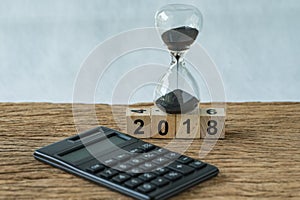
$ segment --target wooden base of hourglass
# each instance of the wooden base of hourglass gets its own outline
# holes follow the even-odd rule
[[[144,108],[128,108],[126,113],[127,125],[127,134],[132,135],[136,137],[143,138],[173,138],[196,139],[204,138],[207,139],[225,139],[225,108],[212,108],[196,110],[190,113],[186,114],[167,114],[161,111],[156,107],[146,107]]]

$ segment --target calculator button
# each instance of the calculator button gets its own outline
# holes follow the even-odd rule
[[[125,171],[129,170],[132,166],[128,164],[124,163],[120,163],[122,164],[119,164],[116,166],[114,168],[120,171]]]
[[[145,143],[141,145],[140,148],[144,150],[146,152],[153,150],[155,147],[153,144],[147,143]]]
[[[171,152],[169,153],[168,153],[165,155],[164,156],[170,159],[174,159],[172,160],[179,158],[180,156],[180,154],[175,152]]]
[[[150,183],[146,183],[138,187],[138,189],[140,192],[147,193],[152,191],[155,190],[155,186],[152,184]]]
[[[85,170],[91,173],[96,173],[102,171],[105,167],[101,164],[97,163],[97,164],[92,165],[88,168]]]
[[[117,156],[116,157],[117,160],[120,161],[128,160],[130,157],[130,155],[125,153],[123,154],[121,154]]]
[[[128,173],[130,173],[133,177],[135,174],[138,175],[140,174],[144,171],[142,169],[138,168],[133,168],[129,170]]]
[[[172,171],[168,173],[163,176],[168,179],[173,181],[178,179],[181,178],[182,175],[181,174],[177,172]]]
[[[164,167],[163,168],[159,167],[161,168],[157,168],[154,172],[159,175],[163,175],[167,173],[168,171],[169,173],[169,169],[168,169]]]
[[[134,148],[129,151],[132,153],[143,153],[144,151],[142,149],[138,148]]]
[[[195,161],[191,163],[188,165],[194,168],[199,169],[200,169],[206,166],[207,164],[203,162],[199,161]]]
[[[168,150],[163,148],[159,148],[155,150],[156,153],[160,155],[161,155],[171,152]]]
[[[139,178],[143,180],[144,181],[149,181],[155,178],[157,176],[153,173],[144,173],[137,178]]]
[[[108,159],[104,161],[103,160],[103,164],[110,167],[116,164],[117,162],[118,161],[112,158],[111,158],[109,159]]]
[[[157,167],[154,163],[150,162],[145,162],[147,163],[144,163],[141,165],[139,167],[146,171],[149,171],[156,167]]]
[[[143,183],[143,181],[141,179],[137,178],[133,178],[129,180],[124,183],[125,185],[126,186],[132,189]]]
[[[175,162],[171,164],[167,167],[173,170],[181,173],[185,175],[190,173],[194,171],[194,168],[188,166],[184,164],[177,162]]]
[[[162,177],[159,177],[150,182],[160,187],[165,185],[169,183],[170,182],[166,179]]]
[[[169,158],[168,160],[166,157],[157,157],[159,158],[155,158],[155,159],[151,161],[160,166],[161,166],[169,162]]]
[[[131,178],[130,175],[124,173],[120,173],[122,174],[119,174],[113,177],[112,180],[118,183],[121,183]]]
[[[181,156],[176,160],[179,162],[184,163],[182,164],[187,164],[193,161],[193,159],[189,157],[185,156]]]
[[[144,159],[140,158],[133,158],[127,162],[130,164],[135,165],[136,165],[140,164],[144,162]]]
[[[112,177],[117,174],[119,173],[115,170],[113,169],[107,169],[98,174],[96,175],[100,175],[102,177],[107,178],[107,179]]]
[[[141,158],[146,160],[149,160],[154,159],[157,155],[157,154],[150,152],[148,153],[144,153],[137,158]]]

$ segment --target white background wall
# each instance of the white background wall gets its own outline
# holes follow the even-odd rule
[[[183,1],[116,0],[118,1],[100,0],[0,0],[0,101],[4,102],[27,101],[72,102],[73,85],[81,63],[88,54],[97,44],[114,35],[133,28],[149,27],[154,25],[154,15],[157,9],[166,3],[179,3]],[[300,6],[300,1],[296,0],[197,0],[184,2],[197,6],[202,12],[205,20],[202,35],[198,40],[208,52],[218,66],[223,79],[227,97],[227,101],[300,101]],[[168,63],[169,57],[165,57]]]

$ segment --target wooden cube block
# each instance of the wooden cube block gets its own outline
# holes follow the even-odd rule
[[[126,112],[127,130],[127,134],[131,135],[138,138],[150,138],[151,128],[151,117],[150,108],[127,108]]]
[[[151,110],[151,138],[173,138],[175,137],[176,129],[176,115],[172,114],[168,114],[162,111],[158,108],[156,107],[152,107]]]
[[[185,114],[177,114],[176,117],[176,138],[191,139],[200,139],[200,119],[199,121],[200,115],[200,109],[195,109],[195,110],[189,113]]]
[[[218,139],[218,138],[222,139],[225,138],[225,109],[223,108],[206,108],[200,110],[200,130],[201,138]]]

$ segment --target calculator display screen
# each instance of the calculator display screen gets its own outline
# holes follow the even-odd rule
[[[88,157],[94,157],[90,154],[97,154],[107,150],[113,147],[114,147],[113,144],[117,145],[121,144],[127,140],[116,135],[114,136],[109,138],[109,140],[105,140],[94,143],[85,147],[85,146],[81,148],[61,156],[65,161],[72,163],[79,161]]]

